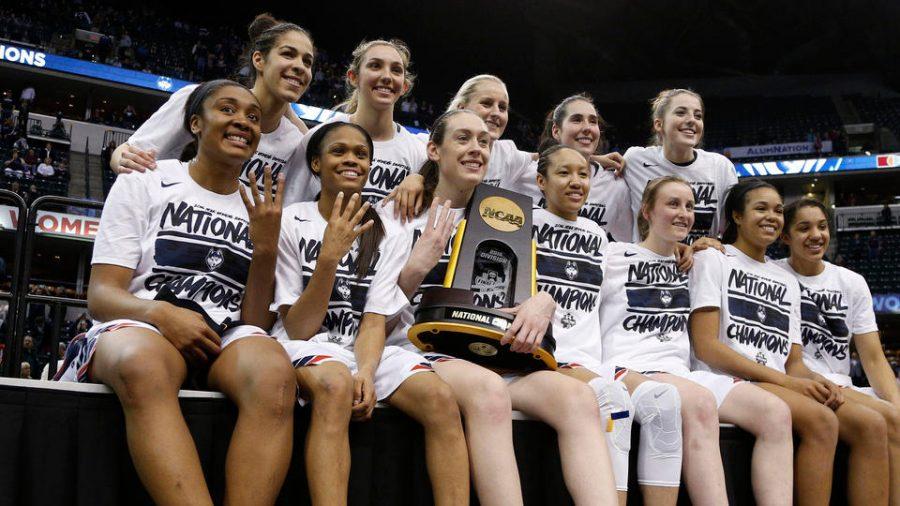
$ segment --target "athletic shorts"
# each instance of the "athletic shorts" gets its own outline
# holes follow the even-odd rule
[[[89,376],[90,364],[99,341],[106,333],[127,328],[143,328],[162,335],[156,327],[147,323],[128,319],[118,319],[107,322],[96,324],[85,333],[83,340],[70,342],[70,347],[76,346],[71,353],[66,353],[66,361],[61,368],[62,372],[55,377],[61,381],[73,381],[85,383],[94,382]],[[230,344],[244,337],[255,336],[269,337],[265,331],[258,327],[251,325],[241,325],[227,330],[221,338],[221,345],[223,349]]]
[[[396,346],[385,346],[374,379],[375,396],[378,401],[382,401],[388,397],[407,379],[414,374],[433,371],[431,364],[420,355]],[[295,368],[313,366],[327,362],[336,362],[344,364],[352,374],[356,374],[358,370],[354,352],[334,343],[299,340],[279,341],[287,352]],[[305,399],[299,399],[301,406],[306,404]]]
[[[741,379],[708,371],[695,370],[681,373],[673,374],[692,381],[706,388],[712,392],[717,402],[717,408],[721,407],[723,402],[735,386],[743,382]]]

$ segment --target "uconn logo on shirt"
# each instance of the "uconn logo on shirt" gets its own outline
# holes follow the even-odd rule
[[[376,271],[370,268],[364,277],[360,280],[356,275],[356,269],[359,253],[355,247],[339,261],[335,280],[329,300],[328,308],[321,327],[328,332],[328,340],[334,343],[341,344],[351,341],[357,334],[362,313],[364,311],[369,288]],[[321,241],[314,239],[301,238],[298,244],[298,249],[305,260],[303,268],[303,280],[304,286],[308,286],[315,268],[313,264],[321,249]],[[373,264],[377,263],[381,251],[375,253]]]
[[[838,360],[847,359],[848,353],[850,331],[846,324],[846,320],[848,307],[844,304],[843,293],[834,291],[813,291],[801,284],[802,298],[801,310],[802,322],[801,332],[803,345],[814,345],[817,350],[817,358],[821,358],[821,354],[825,353]]]
[[[256,152],[243,165],[240,178],[242,182],[249,184],[249,176],[252,171],[259,187],[263,188],[264,166],[270,166],[273,184],[277,181],[278,175],[283,171],[286,161],[269,154],[260,152]]]
[[[759,350],[766,350],[772,353],[787,356],[789,351],[789,306],[785,299],[787,292],[787,286],[780,282],[764,278],[736,269],[730,272],[728,282],[728,306],[732,321],[726,329],[727,337],[741,344],[751,346]]]
[[[629,265],[627,279],[625,284],[627,301],[626,311],[629,315],[622,322],[624,330],[646,335],[653,334],[661,342],[671,341],[675,336],[685,331],[690,303],[686,274],[678,272],[674,262],[640,261]]]

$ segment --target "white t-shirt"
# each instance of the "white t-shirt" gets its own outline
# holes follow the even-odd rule
[[[366,184],[362,192],[362,196],[374,204],[382,200],[411,173],[418,173],[427,158],[425,143],[400,125],[395,123],[395,130],[393,138],[387,141],[374,141],[373,159]],[[348,115],[336,115],[325,122],[311,129],[298,145],[294,155],[299,172],[306,174],[312,174],[311,170],[306,163],[306,148],[312,134],[325,124],[337,121],[348,121]],[[289,187],[285,197],[291,196],[296,201],[292,193],[303,190],[295,187]]]
[[[737,175],[733,164],[721,154],[695,149],[696,159],[688,165],[676,165],[665,158],[662,147],[658,146],[649,147],[630,147],[624,155],[626,163],[625,178],[631,197],[631,210],[634,222],[633,242],[640,242],[636,224],[644,189],[649,181],[663,176],[676,175],[688,181],[694,191],[695,203],[695,222],[686,242],[691,243],[698,238],[706,236],[717,237],[724,229],[724,220],[721,215],[728,190],[737,182]]]
[[[433,287],[441,287],[444,283],[455,234],[452,234],[439,261],[425,277],[409,303],[403,309],[400,316],[400,320],[387,340],[387,345],[399,346],[415,352],[419,350],[409,340],[407,335],[415,320],[414,312],[418,307],[424,290]],[[393,218],[393,208],[391,203],[383,210],[386,217],[386,235],[402,235],[406,237],[408,248],[403,257],[405,262],[416,241],[421,237],[428,220],[428,215],[427,211],[403,225]],[[454,226],[458,225],[464,214],[464,208],[457,208],[452,210],[454,217]]]
[[[616,178],[613,171],[607,171],[598,164],[591,162],[592,173],[588,198],[579,212],[579,216],[585,217],[596,223],[607,232],[617,241],[627,241],[632,237],[633,217],[630,207],[629,189],[623,178]],[[537,207],[546,207],[546,201],[536,182],[537,162],[533,161],[530,168],[533,177],[519,184],[515,190],[530,196]]]
[[[52,165],[47,164],[42,162],[38,166],[36,170],[39,175],[46,177],[51,177],[55,174],[55,170]]]
[[[680,374],[690,371],[690,344],[687,325],[691,307],[688,286],[688,275],[679,271],[674,256],[662,256],[637,244],[619,242],[611,244],[606,253],[605,277],[602,289],[603,304],[600,309],[600,331],[603,342],[603,361],[638,371],[659,371]]]
[[[356,275],[356,262],[359,255],[358,240],[339,263],[327,310],[320,333],[310,339],[314,342],[332,342],[349,349],[353,348],[363,313],[376,313],[390,317],[398,313],[407,303],[406,297],[397,285],[397,279],[408,254],[407,240],[404,235],[385,235],[379,246],[373,266],[361,280]],[[276,276],[275,296],[270,311],[277,312],[281,307],[293,305],[300,296],[315,270],[327,223],[318,210],[318,202],[311,201],[293,204],[283,210]],[[271,334],[282,340],[290,339],[279,316]]]
[[[263,169],[267,164],[272,168],[273,182],[280,173],[284,172],[287,186],[284,197],[285,206],[295,202],[312,200],[319,191],[319,183],[310,172],[299,167],[296,159],[292,158],[303,135],[287,118],[282,117],[278,126],[274,131],[262,134],[256,151],[244,164],[240,179],[243,183],[248,184],[248,175],[251,170],[255,173],[259,190],[263,191]],[[130,145],[143,150],[155,149],[157,159],[178,159],[185,147],[193,141],[193,136],[183,128],[184,116],[188,98],[197,85],[188,85],[173,93],[165,103],[133,133],[127,142]]]
[[[535,209],[533,213],[533,235],[537,246],[536,261],[538,290],[550,293],[557,305],[553,318],[553,335],[557,344],[555,356],[559,362],[579,362],[581,356],[586,355],[598,363],[602,361],[600,332],[598,313],[601,306],[601,285],[604,281],[603,261],[608,242],[605,231],[593,221],[580,217],[574,222],[557,216],[544,209]]]
[[[748,359],[782,372],[788,355],[793,344],[801,345],[800,314],[801,301],[799,284],[796,279],[768,259],[764,262],[755,261],[732,245],[725,245],[726,255],[710,248],[694,254],[694,265],[689,274],[691,311],[706,307],[717,307],[720,311],[719,340]],[[712,370],[708,365],[700,361],[695,361],[695,369]]]
[[[482,183],[497,187],[501,186],[515,190],[524,182],[529,182],[533,185],[536,175],[536,164],[533,160],[531,153],[520,151],[512,140],[500,139],[493,142],[487,171]]]
[[[139,298],[152,299],[163,286],[168,286],[179,298],[193,300],[202,306],[209,316],[220,323],[226,318],[238,319],[252,255],[247,211],[238,192],[227,195],[216,194],[200,186],[191,177],[186,164],[175,160],[160,160],[156,170],[139,173],[122,174],[116,180],[106,200],[100,226],[94,245],[92,264],[112,264],[135,270],[128,291]]]
[[[797,278],[800,284],[802,301],[801,314],[802,321],[801,325],[804,363],[813,371],[823,375],[841,386],[850,386],[850,341],[854,335],[878,331],[870,290],[864,278],[858,274],[845,268],[826,262],[823,272],[814,276],[803,276],[794,271],[786,258],[774,262]]]

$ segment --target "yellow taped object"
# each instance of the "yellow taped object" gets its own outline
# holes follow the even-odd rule
[[[606,428],[606,432],[613,432],[614,428],[614,424],[615,424],[614,420],[610,417],[608,420],[607,426]]]

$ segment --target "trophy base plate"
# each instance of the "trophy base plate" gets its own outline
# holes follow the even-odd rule
[[[408,339],[420,349],[441,353],[467,360],[498,371],[530,371],[546,369],[557,370],[557,363],[553,355],[556,345],[549,328],[540,346],[531,353],[511,352],[509,344],[504,345],[499,342],[514,320],[514,316],[498,310],[463,303],[464,293],[449,293],[454,292],[468,292],[471,301],[471,291],[455,289],[434,288],[423,299],[416,313],[415,323],[408,332]]]

